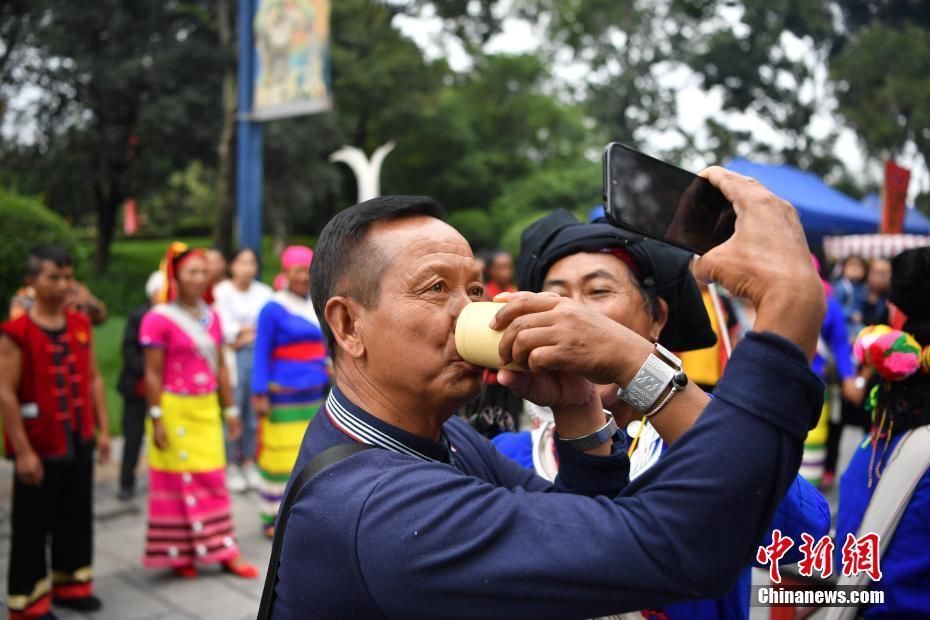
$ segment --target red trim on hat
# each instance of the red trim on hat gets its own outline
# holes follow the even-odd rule
[[[600,251],[615,256],[625,263],[631,270],[636,277],[641,277],[642,271],[633,258],[629,251],[624,248],[606,248]]]

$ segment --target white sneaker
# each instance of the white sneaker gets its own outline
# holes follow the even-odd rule
[[[236,493],[242,493],[248,490],[248,484],[241,471],[237,465],[231,465],[227,467],[226,474],[226,483],[229,492]]]
[[[260,490],[262,483],[262,479],[258,470],[258,469],[254,463],[248,463],[241,468],[246,482],[249,488],[255,490]]]

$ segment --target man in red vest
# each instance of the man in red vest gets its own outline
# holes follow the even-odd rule
[[[92,503],[94,434],[102,463],[109,459],[110,444],[103,385],[93,353],[91,325],[87,317],[66,307],[67,297],[74,284],[71,257],[58,247],[35,248],[27,260],[27,282],[36,291],[35,303],[25,314],[0,326],[0,409],[3,419],[6,456],[15,459],[11,543],[7,603],[10,618],[52,618],[50,603],[85,611],[99,610],[101,603],[93,594],[92,569]],[[46,543],[51,538],[52,577],[50,581],[46,563]]]

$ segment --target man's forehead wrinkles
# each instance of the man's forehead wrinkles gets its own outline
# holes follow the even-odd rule
[[[466,242],[462,239],[438,239],[426,236],[422,236],[411,240],[407,244],[407,249],[412,252],[421,253],[421,255],[436,254],[442,254],[446,253],[460,255],[467,251],[470,255],[470,249]]]
[[[474,258],[455,253],[440,252],[436,252],[419,257],[411,261],[407,266],[404,272],[412,278],[425,272],[455,270],[463,268],[471,268],[474,263]]]

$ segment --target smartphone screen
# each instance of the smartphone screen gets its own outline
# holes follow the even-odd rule
[[[654,238],[666,241],[702,255],[732,236],[736,217],[732,205],[720,191],[703,178],[618,143],[610,143],[604,151],[604,188],[605,210],[608,220],[615,225]]]

